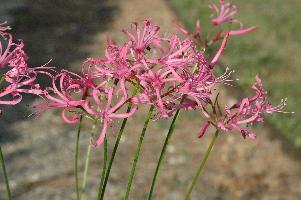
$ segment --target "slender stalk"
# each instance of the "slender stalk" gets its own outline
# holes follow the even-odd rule
[[[105,175],[107,163],[107,154],[108,156],[107,149],[107,140],[105,137],[104,142],[104,148],[103,163],[103,167],[101,175],[101,178],[99,186],[99,191],[101,191],[101,190],[103,186]],[[97,199],[99,200],[100,198],[101,193],[99,192],[98,195]]]
[[[112,152],[111,157],[109,161],[108,168],[107,168],[105,177],[102,188],[100,195],[99,194],[100,198],[99,199],[103,200],[106,187],[110,173],[115,157],[120,141],[127,122],[127,118],[124,118],[121,127],[117,136],[117,138]],[[130,112],[132,106],[131,102],[128,107],[127,112]]]
[[[177,119],[180,112],[180,110],[177,110],[172,120],[172,122],[170,126],[166,137],[164,143],[163,147],[161,151],[159,159],[156,167],[155,172],[153,177],[151,186],[150,191],[148,196],[148,200],[151,200],[154,188],[158,174],[160,167],[166,151],[166,149],[168,145],[169,140],[173,132],[175,127],[175,123]]]
[[[98,200],[103,200],[106,187],[110,173],[115,157],[120,141],[122,135],[125,128],[127,122],[127,118],[124,118],[121,127],[117,136],[116,143],[115,141],[114,147],[112,152],[111,157],[109,161],[108,167],[106,171],[105,177],[103,182],[101,192],[99,189]],[[132,94],[132,96],[135,96],[140,87],[139,82],[137,82]],[[130,112],[130,111],[132,107],[132,103],[130,103],[128,104],[127,113]]]
[[[200,164],[194,177],[191,184],[190,185],[187,191],[185,196],[185,200],[187,200],[189,199],[193,189],[194,188],[201,173],[209,156],[216,141],[218,135],[218,131],[217,129],[214,135],[211,140],[210,144],[206,152],[204,157],[203,158],[200,162]]]
[[[81,189],[80,198],[80,200],[83,195],[86,189],[87,181],[87,177],[89,165],[90,156],[91,152],[91,145],[88,145],[86,156],[85,165],[84,169],[83,180]]]
[[[89,163],[91,151],[91,145],[88,145],[86,156],[84,171],[83,178],[82,186],[80,196],[80,200],[81,198],[84,193],[86,189],[87,182],[88,176]],[[95,120],[91,130],[91,136],[93,137],[95,133],[96,127],[98,120]]]
[[[78,173],[78,164],[79,148],[79,142],[81,129],[82,121],[83,117],[81,115],[79,122],[77,132],[75,152],[74,170],[75,178],[76,190],[76,194],[77,200],[80,200],[79,182]]]
[[[127,200],[128,200],[133,180],[134,177],[137,164],[139,158],[142,145],[147,128],[153,112],[154,108],[155,107],[151,106],[148,113],[146,118],[144,124],[139,140],[135,155],[131,170],[130,175],[128,181],[126,192],[124,199]]]
[[[10,190],[8,178],[5,165],[4,157],[2,152],[1,145],[0,147],[0,158],[2,169],[5,182],[6,186],[8,200],[12,200],[12,195]]]

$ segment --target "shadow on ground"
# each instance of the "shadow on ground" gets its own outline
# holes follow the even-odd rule
[[[5,0],[1,4],[0,14],[4,19],[0,19],[0,21],[7,20],[12,28],[14,37],[23,39],[25,44],[25,49],[29,57],[29,62],[31,66],[39,66],[47,62],[52,59],[51,66],[65,67],[70,68],[70,63],[79,60],[83,60],[88,56],[88,52],[80,48],[82,44],[87,45],[93,43],[95,33],[106,30],[106,29],[117,10],[116,6],[106,0],[90,0],[88,4],[86,0],[56,0],[48,1],[34,0],[12,1]],[[34,100],[34,97],[25,97],[23,103],[19,105],[11,107],[2,107],[4,113],[1,117],[0,124],[1,130],[0,143],[11,141],[17,139],[17,135],[8,128],[10,124],[22,120],[29,120],[28,116],[31,112],[28,105]],[[45,80],[40,80],[41,84],[45,84]]]

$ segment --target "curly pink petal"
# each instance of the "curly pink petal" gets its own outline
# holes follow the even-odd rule
[[[218,51],[214,57],[211,62],[211,66],[215,66],[215,65],[223,53],[226,47],[229,35],[230,34],[226,34]]]
[[[258,27],[254,26],[248,28],[236,30],[232,30],[226,33],[230,34],[228,35],[231,36],[237,36],[246,34],[253,31]]]

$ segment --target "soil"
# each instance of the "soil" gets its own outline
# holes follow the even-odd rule
[[[197,186],[193,192],[191,199],[196,200],[216,199],[246,200],[301,200],[301,153],[292,149],[274,128],[266,126],[254,127],[258,135],[257,140],[244,140],[238,133],[224,134],[220,135]],[[18,200],[70,200],[75,199],[73,169],[76,129],[76,125],[65,125],[56,110],[36,117],[25,117],[32,111],[27,107],[20,106],[12,109],[6,109],[0,123],[1,129],[0,141],[6,158],[9,177],[14,199]],[[96,57],[102,56],[107,33],[114,39],[119,40],[122,28],[129,27],[130,22],[150,18],[161,26],[162,32],[175,30],[172,23],[177,17],[170,9],[166,0],[121,0],[104,2],[98,5],[107,17],[98,28],[93,24],[88,25],[93,27],[75,44],[71,41],[58,47],[66,54],[67,58],[61,56],[55,63],[63,62],[67,66],[72,66],[78,70],[84,56]],[[182,113],[179,119],[173,136],[160,172],[153,199],[164,200],[175,200],[182,199],[188,185],[213,135],[213,129],[201,139],[196,138],[203,119],[198,114]],[[147,108],[143,108],[134,117],[130,119],[121,142],[107,187],[106,199],[115,200],[122,199],[127,182],[130,167],[143,123],[143,118]],[[130,198],[135,200],[146,199],[153,173],[170,121],[166,120],[159,122],[151,122],[145,138]],[[102,148],[92,150],[89,174],[88,185],[84,199],[95,199],[102,165]],[[49,41],[48,46],[57,39],[61,41],[70,34],[81,34],[81,29],[76,20],[82,16],[76,16],[66,22],[67,31],[61,30],[54,22],[51,31],[59,30],[58,36]],[[87,124],[81,136],[80,149],[80,171],[83,172],[83,163],[88,142],[89,129]],[[111,151],[120,122],[112,128],[108,138]],[[32,41],[33,32],[19,28],[22,38],[28,38],[28,42]],[[3,180],[1,176],[0,183],[0,200],[6,199]],[[31,43],[33,59],[42,42]],[[26,13],[39,10],[38,8],[48,9],[41,7],[35,8],[25,2]],[[45,60],[52,52],[56,53],[56,43],[50,52],[45,51]],[[48,33],[48,25],[39,33],[46,37]],[[7,16],[17,21],[16,16],[10,12]],[[36,103],[36,99],[28,99],[28,104]],[[67,53],[75,52],[75,56],[71,56]],[[235,97],[229,96],[230,101]],[[84,23],[89,23],[89,19]]]

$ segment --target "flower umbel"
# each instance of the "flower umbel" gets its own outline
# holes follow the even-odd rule
[[[0,84],[4,85],[0,90],[0,104],[7,105],[14,105],[20,103],[22,99],[22,94],[25,93],[33,94],[37,95],[41,95],[43,92],[38,83],[36,83],[37,76],[43,74],[51,77],[52,76],[50,72],[53,71],[53,67],[49,67],[45,65],[38,67],[33,68],[28,65],[28,57],[24,50],[24,44],[22,40],[17,41],[19,42],[14,42],[11,33],[7,32],[11,28],[7,27],[3,27],[4,23],[0,24],[0,67],[5,69],[6,73],[2,74],[3,81]]]
[[[208,128],[210,124],[223,131],[227,132],[235,130],[239,131],[244,138],[248,138],[255,139],[257,134],[248,130],[248,126],[256,122],[264,122],[263,114],[271,114],[275,112],[285,112],[282,111],[286,104],[286,100],[281,100],[280,104],[276,106],[272,106],[267,97],[267,91],[263,88],[262,81],[257,74],[256,80],[252,87],[255,93],[253,96],[244,98],[241,102],[237,103],[230,107],[226,106],[224,110],[224,115],[216,116],[205,122],[200,133],[199,137],[202,137]]]
[[[243,28],[243,24],[240,20],[236,19],[234,19],[234,15],[236,15],[237,14],[239,9],[238,8],[236,5],[231,2],[227,2],[224,0],[220,0],[220,7],[218,7],[215,3],[211,3],[209,4],[209,8],[213,9],[216,13],[216,15],[212,14],[211,17],[212,22],[214,26],[219,26],[226,23],[231,23],[239,24],[240,28],[241,29],[236,30],[232,30],[226,31],[230,36],[241,35],[248,33],[256,29],[256,27],[254,26],[247,28]]]

